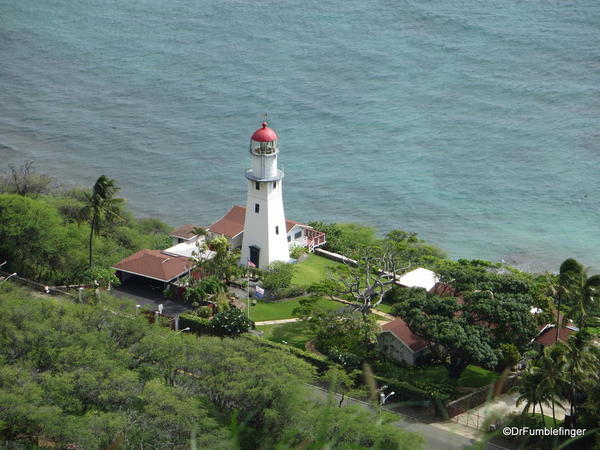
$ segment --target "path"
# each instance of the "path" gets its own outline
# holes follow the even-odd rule
[[[287,319],[271,320],[255,322],[255,326],[268,325],[280,324],[291,323],[296,322],[302,320],[298,318],[291,318]]]

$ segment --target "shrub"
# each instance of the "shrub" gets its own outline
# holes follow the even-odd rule
[[[290,256],[295,259],[299,259],[302,255],[306,254],[308,250],[304,247],[302,246],[294,245],[290,251]]]
[[[268,270],[264,271],[262,283],[265,288],[272,292],[287,288],[290,286],[295,269],[294,265],[276,261],[269,266]]]
[[[236,336],[249,330],[254,328],[254,322],[249,319],[244,312],[234,307],[233,307],[217,313],[210,321],[210,327],[215,334],[223,336]]]
[[[196,311],[196,315],[201,318],[209,318],[212,314],[212,309],[208,306],[199,306]]]
[[[212,334],[212,329],[210,325],[210,320],[193,315],[193,314],[184,313],[179,316],[179,328],[181,329],[189,327],[192,332],[200,334]]]

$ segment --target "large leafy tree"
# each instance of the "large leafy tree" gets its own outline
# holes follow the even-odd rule
[[[120,219],[120,207],[124,200],[114,196],[120,188],[116,186],[116,181],[105,176],[101,175],[95,183],[91,193],[86,193],[86,204],[81,215],[90,223],[89,248],[89,266],[92,267],[93,263],[93,242],[94,234],[99,234],[103,226],[107,224],[114,223]]]
[[[534,317],[530,312],[533,300],[529,295],[519,294],[494,294],[490,292],[478,292],[465,295],[465,303],[462,307],[463,313],[470,323],[488,327],[496,347],[502,344],[512,344],[521,350],[525,349],[538,332]]]
[[[411,299],[396,306],[396,308],[414,333],[439,346],[447,357],[446,364],[451,378],[458,378],[466,367],[470,364],[476,364],[493,369],[498,364],[498,354],[492,347],[492,338],[488,327],[477,324],[468,318],[462,315],[461,306],[454,297],[439,297],[429,296],[425,299]]]

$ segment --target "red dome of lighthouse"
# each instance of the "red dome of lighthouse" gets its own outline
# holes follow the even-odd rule
[[[262,127],[254,132],[251,138],[253,141],[262,142],[270,142],[275,141],[278,139],[277,135],[273,129],[269,128],[267,122],[263,122]]]

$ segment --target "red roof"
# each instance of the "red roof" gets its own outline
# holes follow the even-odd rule
[[[229,238],[232,238],[243,232],[245,220],[245,207],[234,205],[223,217],[213,224],[208,227],[207,230],[214,233],[223,235]]]
[[[552,326],[545,329],[534,341],[544,346],[548,346],[553,345],[556,341],[556,326]],[[567,342],[568,338],[572,334],[576,331],[566,327],[561,327],[559,330],[559,334],[558,339],[563,342]]]
[[[113,269],[142,276],[145,277],[167,282],[187,273],[192,268],[193,263],[186,257],[164,253],[160,250],[155,250],[143,249],[124,259],[112,267]]]
[[[391,332],[396,338],[402,342],[414,352],[417,352],[425,348],[429,345],[428,341],[417,335],[412,332],[404,320],[400,318],[396,318],[396,319],[382,326],[383,330]]]
[[[262,127],[255,131],[252,136],[251,139],[255,141],[262,142],[270,142],[274,141],[278,139],[277,135],[273,129],[269,128],[267,122],[263,122]]]
[[[223,217],[213,224],[208,227],[207,230],[217,234],[223,235],[229,238],[232,238],[244,231],[245,217],[246,208],[239,205],[234,205]],[[286,232],[289,232],[295,225],[299,225],[305,228],[310,228],[309,226],[292,220],[286,220]]]
[[[185,239],[190,239],[196,235],[197,234],[192,231],[198,226],[191,224],[187,224],[179,227],[173,230],[170,234],[170,236]]]

